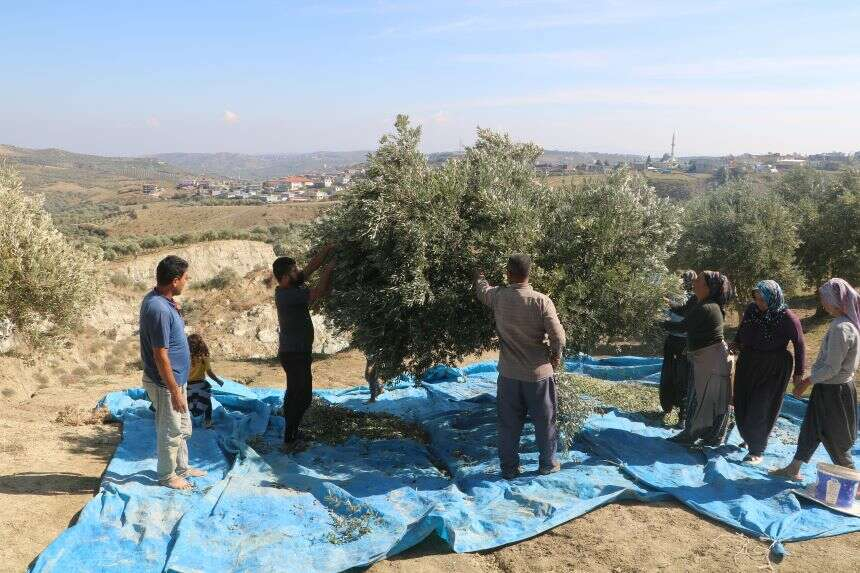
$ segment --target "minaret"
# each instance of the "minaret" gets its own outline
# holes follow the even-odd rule
[[[671,160],[674,161],[675,159],[675,144],[676,134],[673,130],[673,133],[671,147]]]

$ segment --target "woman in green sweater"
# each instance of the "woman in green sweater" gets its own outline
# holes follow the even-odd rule
[[[719,272],[702,271],[694,282],[694,292],[699,303],[686,310],[683,321],[677,322],[666,321],[661,324],[666,330],[687,332],[687,350],[693,373],[689,391],[686,422],[683,431],[668,439],[689,446],[694,445],[701,441],[701,445],[718,446],[722,444],[730,428],[731,417],[730,413],[731,393],[729,351],[724,340],[723,330],[726,305],[733,295],[733,289],[727,277]]]

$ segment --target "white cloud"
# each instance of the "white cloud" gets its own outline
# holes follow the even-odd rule
[[[450,123],[451,119],[450,115],[446,112],[441,110],[431,116],[431,120],[434,124],[439,125],[444,125]]]
[[[234,111],[226,110],[223,116],[224,122],[228,124],[235,124],[239,122],[239,116]]]
[[[159,119],[159,118],[152,116],[153,117],[149,117],[146,121],[146,125],[151,128],[156,128],[160,127],[161,123]]]

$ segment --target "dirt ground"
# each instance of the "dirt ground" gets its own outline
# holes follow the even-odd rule
[[[606,506],[529,540],[481,554],[453,554],[442,541],[434,537],[400,555],[369,567],[369,572],[456,573],[599,571],[753,571],[769,569],[767,544],[735,532],[673,503],[619,503]],[[69,524],[98,489],[100,477],[120,438],[120,426],[107,424],[68,426],[56,421],[58,411],[66,407],[90,409],[105,392],[137,385],[138,373],[129,371],[109,377],[91,377],[41,389],[32,397],[6,403],[0,430],[0,571],[22,571]],[[782,565],[772,567],[780,571],[812,571],[826,567],[831,571],[860,571],[860,533],[788,545],[790,554]],[[318,387],[345,387],[362,383],[364,359],[355,351],[316,361],[314,369]],[[245,379],[255,386],[281,386],[284,374],[274,361],[215,361],[214,368],[225,376]]]

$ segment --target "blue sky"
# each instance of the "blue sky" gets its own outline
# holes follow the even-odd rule
[[[860,151],[860,3],[852,0],[638,1],[479,0],[402,2],[159,2],[42,2],[37,0],[1,4],[0,143],[116,155],[131,155],[170,151],[255,153],[369,149],[389,127],[397,113],[406,113],[423,126],[426,151],[450,150],[473,141],[476,125],[509,132],[517,140],[533,140],[547,148],[658,154],[667,150],[673,129],[678,131],[678,150],[681,155],[777,151]]]

